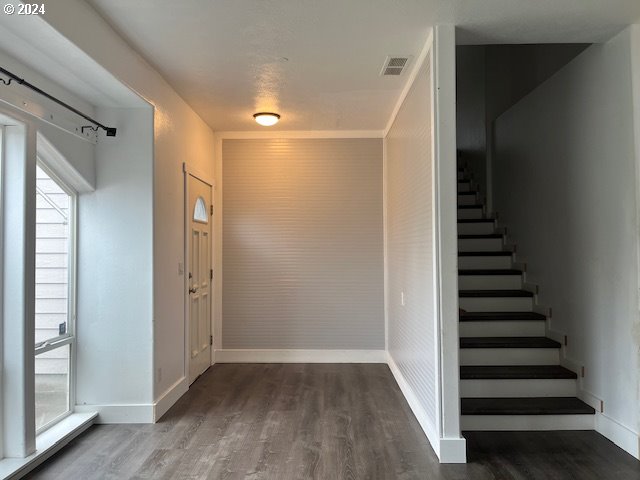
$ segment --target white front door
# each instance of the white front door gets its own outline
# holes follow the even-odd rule
[[[189,335],[189,384],[195,381],[211,364],[211,309],[212,275],[211,244],[212,220],[211,213],[212,197],[211,186],[188,173],[188,211],[191,215],[189,222],[187,251],[188,257],[188,280],[187,285],[188,291],[189,313],[188,325]]]

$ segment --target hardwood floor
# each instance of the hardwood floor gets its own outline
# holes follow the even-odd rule
[[[156,425],[100,425],[92,428],[26,478],[35,479],[271,479],[275,480],[298,479],[441,479],[445,480],[472,479],[640,479],[640,463],[595,432],[468,433],[469,465],[440,465],[386,365],[376,364],[284,364],[232,365],[215,365],[201,377],[184,397]]]

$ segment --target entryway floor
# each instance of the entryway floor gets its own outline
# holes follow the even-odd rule
[[[519,432],[515,433],[467,432],[469,464],[463,465],[440,465],[386,365],[376,364],[227,364],[214,366],[195,382],[188,393],[155,425],[98,425],[87,431],[28,477],[32,479],[233,479],[327,479],[421,479],[472,480],[499,479],[633,479],[640,480],[640,463],[596,432]]]

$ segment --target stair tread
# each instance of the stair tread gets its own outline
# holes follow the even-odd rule
[[[461,398],[461,413],[464,415],[564,415],[587,414],[591,415],[595,414],[595,410],[591,407],[576,397],[530,397],[526,398]]]
[[[466,257],[471,256],[512,256],[513,252],[506,250],[499,250],[497,251],[464,251],[458,252],[458,256]]]
[[[460,366],[460,376],[461,380],[476,379],[577,379],[577,374],[559,365],[517,365],[513,366]]]
[[[472,205],[458,205],[457,208],[460,209],[482,209],[484,205],[480,204],[474,204]]]
[[[513,320],[536,321],[544,321],[547,319],[544,315],[534,312],[469,312],[465,311],[460,313],[459,317],[460,321],[506,321]]]
[[[490,234],[460,234],[458,235],[458,239],[501,239],[505,236],[504,235],[500,233],[494,233]]]
[[[458,191],[457,194],[460,195],[474,196],[477,195],[478,192],[476,191]]]
[[[547,337],[460,337],[460,348],[560,348],[561,344]]]
[[[518,275],[522,275],[523,272],[521,270],[513,269],[459,269],[458,271],[459,275],[511,275],[515,276]]]
[[[532,292],[524,290],[459,290],[459,297],[466,298],[483,298],[481,297],[497,298],[508,297],[513,298],[515,297],[520,298],[533,297],[534,294]]]
[[[459,219],[458,218],[457,223],[494,223],[495,221],[494,219],[488,218],[484,218],[482,219]]]

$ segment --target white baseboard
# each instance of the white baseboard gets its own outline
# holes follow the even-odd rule
[[[95,422],[97,424],[133,424],[154,423],[160,419],[178,400],[183,395],[188,391],[188,383],[186,377],[182,377],[170,387],[152,404],[89,405],[75,405],[75,411],[79,413],[90,412],[97,412],[98,416]]]
[[[413,390],[405,378],[390,354],[387,354],[387,363],[398,385],[431,445],[441,463],[466,463],[466,441],[463,437],[457,438],[440,438],[435,425],[431,421],[419,401]]]
[[[183,376],[170,387],[158,398],[154,404],[154,422],[156,422],[189,390],[189,386],[187,378]]]
[[[74,410],[79,413],[94,412],[98,413],[95,424],[125,424],[154,423],[154,404],[95,405],[97,404],[88,405],[76,405]]]
[[[596,431],[604,436],[621,448],[636,458],[640,460],[640,434],[617,422],[603,413],[597,412],[595,420],[595,427]]]
[[[262,350],[257,349],[217,349],[214,353],[215,363],[387,363],[386,358],[386,351],[382,350],[289,350],[264,349]]]

